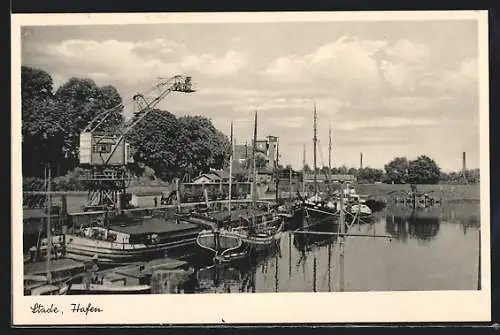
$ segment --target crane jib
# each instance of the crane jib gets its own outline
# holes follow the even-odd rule
[[[125,136],[143,119],[171,92],[191,93],[195,91],[192,86],[192,77],[188,76],[177,75],[169,78],[163,79],[153,87],[153,96],[146,97],[143,93],[138,93],[133,96],[132,101],[136,104],[138,112],[134,113],[132,119],[125,123],[118,129],[112,132],[96,134],[98,129],[110,115],[119,108],[124,108],[122,103],[97,115],[85,128],[80,135],[81,139],[80,144],[80,162],[86,164],[103,166],[108,165],[112,161],[113,165],[127,165],[127,158],[124,153],[123,142]],[[111,148],[102,145],[107,138],[113,138],[114,144]],[[98,154],[99,160],[93,160],[92,157],[96,157],[95,154]],[[118,148],[122,151],[117,152]]]

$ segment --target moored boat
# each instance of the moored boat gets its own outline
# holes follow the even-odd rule
[[[196,224],[168,222],[162,219],[153,219],[138,224],[116,225],[106,227],[100,226],[88,227],[71,234],[66,234],[66,243],[67,257],[79,260],[88,260],[97,255],[100,264],[106,264],[117,265],[159,257],[164,257],[165,254],[181,254],[196,243],[196,238],[201,229]]]
[[[359,204],[355,204],[350,206],[350,213],[354,215],[360,214],[360,217],[365,218],[369,217],[372,215],[372,211],[368,205],[361,203]]]
[[[70,284],[69,286],[67,295],[101,295],[134,294],[146,294],[150,293],[151,289],[151,285],[135,285],[127,286],[117,285],[110,283],[106,283],[100,284],[96,284],[92,283],[87,285],[83,283],[79,284]]]
[[[221,229],[205,230],[199,233],[197,239],[197,245],[204,250],[208,251],[214,262],[218,261],[227,262],[244,257],[246,256],[247,252],[242,240],[236,233],[228,229]]]

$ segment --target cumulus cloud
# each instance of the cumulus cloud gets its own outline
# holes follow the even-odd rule
[[[272,61],[263,73],[266,77],[279,82],[301,82],[307,85],[315,83],[320,86],[333,88],[335,96],[351,98],[359,92],[366,94],[381,94],[388,91],[400,91],[413,92],[418,88],[420,79],[425,76],[425,72],[432,61],[432,53],[428,46],[405,39],[390,43],[385,40],[369,40],[344,36],[336,41],[322,45],[310,53],[302,55],[292,55],[280,57]]]
[[[245,56],[235,51],[228,51],[223,57],[219,57],[209,54],[204,54],[200,56],[190,55],[181,60],[180,67],[188,70],[192,70],[212,76],[234,76],[248,64]]]
[[[270,79],[282,82],[297,81],[306,83],[315,82],[329,86],[335,81],[335,86],[353,88],[361,82],[367,84],[374,84],[378,83],[380,79],[377,74],[377,68],[374,60],[370,58],[370,54],[374,52],[386,43],[383,41],[370,41],[353,38],[343,37],[335,42],[322,45],[311,53],[303,55],[295,55],[279,57],[273,61],[263,73]]]
[[[70,39],[56,43],[38,46],[37,51],[41,54],[63,63],[72,64],[77,68],[84,64],[82,72],[86,69],[93,69],[91,73],[87,73],[88,77],[95,73],[97,78],[104,79],[105,75],[116,80],[124,80],[128,82],[135,82],[156,77],[160,75],[170,75],[179,73],[196,73],[208,76],[234,76],[246,66],[247,62],[246,57],[238,52],[229,50],[223,55],[204,54],[198,55],[191,52],[183,45],[159,39],[137,42],[114,40],[99,41],[79,39]]]
[[[450,70],[439,73],[439,76],[435,76],[434,78],[425,80],[422,85],[438,94],[452,94],[459,97],[464,94],[471,96],[477,96],[479,87],[478,84],[478,78],[479,70],[477,57],[473,59],[466,59],[461,62],[457,69]]]
[[[454,138],[450,151],[461,151],[477,137],[478,64],[475,51],[478,42],[465,42],[459,46],[450,42],[449,47],[445,46],[447,30],[429,31],[423,22],[417,33],[408,33],[406,38],[396,39],[402,34],[389,31],[376,36],[358,30],[359,35],[330,38],[331,34],[307,35],[308,40],[303,42],[298,32],[295,40],[271,45],[261,41],[281,41],[280,29],[267,29],[269,39],[255,39],[249,28],[239,29],[237,24],[224,38],[211,40],[200,34],[192,34],[186,39],[185,31],[175,36],[175,29],[169,34],[159,33],[156,26],[148,32],[149,39],[128,40],[126,33],[111,34],[105,29],[99,38],[82,30],[76,35],[60,33],[59,41],[51,33],[23,43],[23,64],[44,69],[52,75],[56,87],[72,76],[93,78],[99,85],[114,84],[126,101],[138,91],[143,92],[160,76],[179,74],[192,75],[198,92],[190,95],[172,94],[158,106],[177,115],[201,114],[211,118],[219,129],[228,133],[230,121],[234,121],[237,137],[243,141],[251,138],[253,130],[253,112],[259,109],[259,134],[273,134],[280,137],[284,154],[290,157],[305,143],[312,145],[313,103],[316,103],[318,114],[318,137],[328,140],[328,127],[332,124],[338,160],[357,155],[363,146],[372,146],[377,153],[371,158],[382,163],[399,150],[415,152],[437,150],[443,137]],[[300,152],[296,158],[298,163],[302,158]]]

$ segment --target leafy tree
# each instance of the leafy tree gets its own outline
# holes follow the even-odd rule
[[[480,170],[478,169],[472,169],[470,170],[466,170],[466,173],[465,173],[468,183],[479,183],[480,181]]]
[[[408,167],[408,175],[407,182],[414,184],[435,184],[439,181],[441,174],[440,168],[438,166],[435,161],[425,155],[421,155],[416,159],[409,162]]]
[[[262,169],[266,168],[267,164],[267,158],[264,154],[260,153],[256,153],[255,156],[255,160],[256,168],[258,169]]]
[[[309,166],[308,164],[305,164],[303,168],[304,172],[307,174],[311,173],[312,171],[312,170]]]
[[[358,174],[358,170],[355,168],[350,168],[349,167],[348,172],[347,174],[356,176]]]
[[[358,172],[358,181],[360,182],[369,183],[373,183],[377,181],[381,181],[384,173],[382,170],[368,167],[364,167],[366,168],[359,169]]]
[[[64,129],[60,124],[60,111],[52,95],[53,83],[51,76],[43,70],[22,66],[21,71],[22,117],[22,149],[23,171],[23,176],[43,176],[44,166],[49,163],[55,167],[64,157],[62,152],[62,148],[64,140]]]
[[[63,150],[70,166],[76,166],[78,163],[78,149],[80,132],[87,126],[90,121],[100,113],[115,106],[120,103],[122,99],[115,88],[111,86],[98,87],[93,80],[88,79],[71,78],[59,88],[54,95],[61,111],[61,124],[67,133]],[[111,111],[111,116],[106,119],[98,130],[103,131],[115,128],[124,121],[121,114],[122,108],[116,108]]]
[[[180,134],[179,125],[174,115],[168,112],[157,110],[153,110],[135,127],[127,137],[127,139],[130,143],[134,154],[134,160],[137,164],[142,163],[152,168],[155,172],[157,177],[164,180],[170,180],[181,175],[177,163],[178,155],[177,151],[179,146],[177,140]]]
[[[38,99],[43,100],[47,99],[52,98],[53,94],[53,81],[51,76],[46,72],[42,70],[25,66],[21,66],[21,83],[22,103],[29,102],[34,99]]]
[[[337,174],[348,174],[349,172],[348,168],[344,165],[342,166],[337,168],[336,171]]]
[[[447,184],[463,184],[466,182],[472,184],[479,183],[480,179],[480,173],[479,169],[474,169],[470,170],[465,170],[465,179],[463,171],[457,172],[448,172],[450,173],[442,172],[440,174],[440,183]]]
[[[157,177],[163,180],[169,181],[176,177],[181,177],[188,173],[193,176],[203,173],[209,172],[211,168],[220,169],[227,167],[230,149],[230,143],[226,136],[216,129],[209,119],[199,116],[187,116],[176,119],[173,114],[159,110],[154,110],[141,122],[137,125],[128,138],[133,148],[135,161],[143,163],[154,169]],[[238,171],[232,171],[234,175]]]
[[[219,169],[224,167],[229,158],[230,150],[230,142],[225,135],[215,128],[210,119],[200,116],[184,116],[178,119],[179,125],[179,130],[177,164],[180,169],[184,170],[191,164],[195,174],[209,172],[210,168]]]
[[[396,184],[402,184],[406,183],[407,175],[408,177],[408,169],[409,165],[408,161],[406,157],[396,157],[390,162],[384,166],[386,174],[386,181]]]

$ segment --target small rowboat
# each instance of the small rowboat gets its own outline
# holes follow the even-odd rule
[[[69,286],[67,293],[69,295],[92,295],[115,294],[149,294],[151,289],[150,285],[137,285],[125,286],[115,285],[107,283],[99,284],[92,284],[88,285],[83,283],[81,284],[73,284]]]

